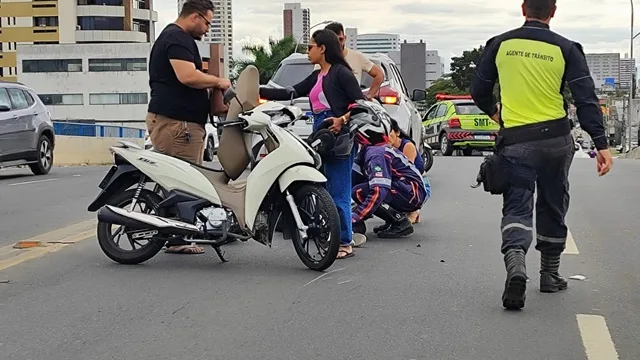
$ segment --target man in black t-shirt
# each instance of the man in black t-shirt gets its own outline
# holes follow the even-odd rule
[[[178,19],[166,27],[155,41],[150,54],[149,69],[151,95],[146,122],[151,140],[156,151],[197,164],[202,164],[206,134],[205,125],[209,117],[210,107],[207,88],[219,88],[225,90],[232,85],[229,80],[216,77],[202,72],[202,59],[195,41],[200,40],[210,27],[213,19],[214,6],[211,0],[187,0],[183,6]],[[203,253],[203,248],[183,246],[170,246],[167,252],[196,253]]]

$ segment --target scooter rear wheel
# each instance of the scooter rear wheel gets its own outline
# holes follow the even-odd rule
[[[287,222],[291,225],[293,243],[296,253],[304,264],[311,270],[322,271],[330,267],[336,260],[340,245],[340,218],[334,202],[327,190],[322,186],[315,184],[306,184],[297,188],[293,193],[294,199],[303,224],[309,227],[307,230],[308,238],[303,240],[298,230],[293,216],[287,216]],[[311,256],[312,250],[317,250],[318,256]]]
[[[97,237],[99,245],[107,257],[116,262],[129,265],[142,263],[150,259],[158,253],[164,247],[164,242],[153,239],[148,240],[148,243],[143,245],[131,239],[128,234],[124,234],[118,242],[114,241],[115,235],[112,230],[113,224],[109,223],[99,222],[97,228]],[[150,213],[162,217],[166,216],[163,210],[158,207],[162,200],[159,195],[147,189],[143,189],[140,193],[134,210],[138,209],[145,213]],[[131,203],[137,190],[134,188],[115,195],[106,204],[122,208],[128,207]],[[131,245],[132,250],[126,250],[120,247],[120,241],[124,241]],[[122,227],[118,231],[128,231],[129,229]],[[135,248],[136,245],[141,245],[139,248]]]

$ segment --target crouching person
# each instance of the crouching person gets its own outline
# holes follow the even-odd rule
[[[368,118],[368,126],[358,127],[354,138],[362,146],[354,164],[354,171],[362,176],[354,176],[354,179],[363,179],[352,188],[352,198],[357,205],[352,214],[352,226],[354,233],[366,234],[365,220],[372,216],[376,216],[385,221],[384,225],[374,228],[374,232],[381,238],[395,238],[409,235],[413,233],[413,226],[406,214],[420,209],[427,198],[427,192],[424,181],[420,172],[407,158],[402,152],[389,144],[389,134],[391,130],[391,119],[384,111],[367,102],[368,108],[357,106],[351,110],[351,119],[357,124],[360,117]]]

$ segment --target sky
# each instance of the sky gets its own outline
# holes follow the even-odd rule
[[[460,55],[463,51],[482,45],[492,36],[522,25],[523,21],[519,0],[311,0],[301,0],[302,6],[310,9],[312,25],[325,20],[339,21],[347,27],[358,27],[358,34],[380,32],[399,33],[401,40],[412,42],[425,41],[428,49],[438,50],[447,68],[451,57]],[[551,24],[552,30],[582,44],[585,52],[619,52],[623,55],[629,52],[630,24],[630,0],[559,0],[557,13]],[[234,57],[240,56],[243,43],[263,43],[270,37],[279,38],[283,36],[282,13],[284,0],[233,0]],[[158,14],[157,33],[177,17],[177,0],[154,0],[154,6]],[[640,31],[640,19],[636,20],[636,33]],[[637,54],[640,50],[640,36],[636,41]]]

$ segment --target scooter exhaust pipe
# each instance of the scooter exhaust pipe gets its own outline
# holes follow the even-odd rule
[[[177,221],[143,213],[131,212],[127,210],[109,205],[106,205],[99,210],[97,217],[100,222],[111,223],[111,224],[124,226],[130,229],[138,229],[155,230],[162,234],[165,233],[175,235],[200,235],[201,231],[197,226],[183,222]]]

